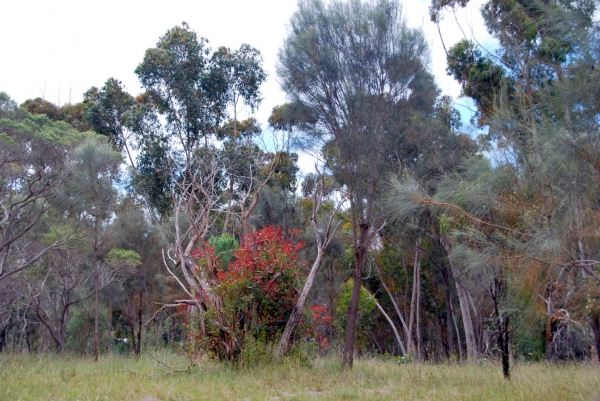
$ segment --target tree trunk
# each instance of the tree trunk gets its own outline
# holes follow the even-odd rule
[[[495,280],[495,288],[491,294],[494,304],[494,309],[497,320],[498,344],[501,354],[501,358],[503,375],[506,380],[510,380],[509,351],[509,316],[500,313],[499,308],[499,292],[503,291],[503,283],[499,282]]]
[[[417,291],[416,316],[416,325],[417,349],[417,360],[421,362],[423,358],[422,352],[423,350],[421,320],[421,261],[419,256],[417,264]],[[420,248],[420,237],[417,243]]]
[[[413,284],[411,300],[411,304],[408,330],[409,334],[407,341],[408,343],[407,352],[418,360],[420,360],[420,346],[422,345],[420,339],[421,337],[419,332],[420,328],[420,324],[419,320],[420,316],[420,267],[421,263],[420,258],[420,246],[421,240],[419,236],[416,242],[415,247],[415,254],[413,266]],[[417,343],[415,346],[415,333],[416,331]]]
[[[459,300],[465,335],[467,354],[467,361],[474,362],[477,358],[476,343],[472,319],[470,313],[470,309],[468,293],[462,282],[461,273],[452,261],[451,253],[452,247],[448,238],[447,239],[447,234],[444,234],[443,242],[447,253],[448,253],[449,263],[454,279]]]
[[[362,278],[364,266],[367,258],[367,246],[368,226],[365,224],[361,224],[360,231],[360,240],[358,248],[355,252],[355,261],[356,265],[355,269],[354,278],[353,289],[347,316],[347,323],[345,339],[345,344],[343,354],[343,368],[351,369],[353,365],[353,360],[357,331],[357,324],[359,303],[360,291],[362,284]]]
[[[329,245],[330,242],[339,228],[339,223],[333,231],[331,229],[336,211],[331,214],[325,232],[325,239],[321,238],[318,223],[318,214],[323,196],[324,186],[324,180],[321,175],[321,182],[314,195],[314,202],[311,220],[315,235],[317,247],[317,256],[310,271],[309,275],[297,302],[293,309],[277,348],[275,355],[275,359],[279,359],[288,351],[291,338],[294,331],[301,318],[306,301],[312,287],[325,255],[325,251]]]
[[[314,281],[322,263],[324,256],[324,250],[318,249],[317,259],[314,262],[306,282],[298,299],[291,313],[275,353],[275,358],[279,359],[289,350],[289,344],[296,326],[300,321],[307,298],[314,283]]]
[[[226,214],[225,221],[223,225],[222,235],[225,235],[227,232],[227,228],[231,212],[231,208],[233,193],[233,189],[234,181],[233,176],[231,176],[229,181],[228,202]]]
[[[139,302],[138,317],[138,321],[137,342],[135,352],[136,355],[139,356],[141,355],[141,341],[143,322],[143,291],[140,285]]]
[[[112,303],[110,300],[108,303],[108,311],[107,315],[108,319],[108,330],[107,335],[108,333],[107,340],[107,351],[109,354],[112,353]]]
[[[385,282],[383,278],[382,274],[378,265],[376,263],[375,267],[380,278],[381,283],[389,297],[392,303],[403,328],[406,340],[410,337],[409,330],[402,313],[399,308],[397,303],[388,287]],[[408,350],[403,349],[404,354],[406,354]]]
[[[98,219],[96,218],[95,226],[94,241],[94,247],[93,251],[94,255],[94,283],[95,287],[94,292],[94,356],[94,361],[98,362],[99,350],[99,277],[98,254],[98,240],[97,236],[98,230]]]
[[[547,318],[545,338],[546,340],[546,358],[548,361],[552,361],[554,357],[554,349],[552,345],[554,332],[553,330],[552,317],[554,313],[553,285],[549,290],[549,297],[545,301],[547,305],[547,312],[548,316]]]
[[[451,358],[455,351],[454,342],[453,325],[452,321],[453,319],[453,315],[451,305],[450,287],[448,285],[446,290],[447,316],[446,322],[447,326],[447,340],[449,352],[448,353],[448,358]]]
[[[137,340],[137,344],[135,350],[135,355],[140,356],[141,354],[141,339],[143,324],[143,297],[144,291],[142,279],[142,274],[141,270],[143,265],[137,265],[137,277],[139,293],[138,316],[138,325]]]

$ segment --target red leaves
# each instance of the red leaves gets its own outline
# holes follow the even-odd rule
[[[299,241],[294,241],[299,235],[299,231],[285,232],[279,228],[270,226],[245,236],[239,248],[235,252],[235,261],[231,263],[227,271],[218,271],[217,276],[226,299],[232,304],[238,304],[236,308],[246,316],[248,321],[254,321],[258,326],[279,325],[283,323],[293,307],[297,296],[297,292],[293,285],[297,282],[299,274],[303,265],[299,258],[298,252],[305,245]],[[252,317],[254,307],[256,315]]]
[[[329,340],[326,334],[327,330],[326,326],[330,325],[332,320],[332,316],[329,311],[327,304],[321,305],[311,305],[311,309],[313,313],[314,323],[316,331],[316,335],[315,340],[318,345],[320,350],[326,349],[329,345]]]
[[[274,295],[280,291],[279,279],[287,272],[297,275],[301,263],[298,258],[298,252],[304,245],[301,241],[295,243],[291,240],[299,235],[298,231],[291,232],[287,239],[283,230],[272,226],[268,226],[245,237],[239,249],[235,251],[235,260],[229,267],[229,272],[220,271],[218,277],[223,283],[248,280],[257,286],[267,295]]]
[[[200,270],[210,275],[213,292],[219,303],[207,304],[206,319],[206,335],[197,335],[198,341],[205,349],[221,358],[235,359],[239,353],[247,333],[267,341],[273,341],[284,326],[299,294],[294,286],[300,284],[299,275],[304,265],[298,254],[304,244],[297,240],[300,234],[298,230],[286,232],[279,228],[269,226],[244,237],[239,248],[234,251],[234,261],[227,266],[216,260],[215,249],[204,241],[192,254]],[[224,325],[228,330],[223,330]]]
[[[328,305],[324,304],[322,305],[312,305],[311,308],[313,312],[314,318],[316,324],[320,324],[325,323],[330,324],[332,319],[332,317],[330,313],[329,314],[329,310]]]

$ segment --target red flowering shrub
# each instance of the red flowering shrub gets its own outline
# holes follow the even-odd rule
[[[276,335],[285,325],[297,298],[298,293],[296,288],[299,284],[299,274],[303,266],[298,254],[304,243],[295,240],[300,234],[296,231],[286,233],[277,227],[269,226],[244,237],[239,248],[234,251],[234,261],[225,268],[215,260],[214,249],[205,243],[204,250],[198,250],[194,253],[200,269],[207,267],[207,260],[211,260],[211,266],[221,266],[213,277],[218,285],[214,286],[214,291],[220,300],[219,305],[210,305],[205,315],[206,329],[206,336],[197,335],[198,341],[205,350],[221,359],[235,360],[244,346],[246,335],[252,335],[266,341],[272,341]]]
[[[292,232],[286,237],[284,231],[279,228],[269,226],[244,237],[240,247],[234,252],[235,261],[231,263],[228,270],[219,272],[218,277],[221,284],[220,291],[226,306],[238,316],[239,321],[243,323],[245,330],[257,335],[261,332],[269,338],[284,326],[297,298],[298,277],[303,264],[299,259],[298,252],[305,245],[301,242],[293,242],[299,232]]]

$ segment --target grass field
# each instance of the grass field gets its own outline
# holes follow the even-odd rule
[[[207,364],[193,368],[190,374],[182,373],[165,374],[171,370],[148,356],[138,359],[131,357],[103,356],[98,363],[76,356],[58,356],[52,355],[32,356],[0,354],[0,400],[135,400],[144,401],[167,400],[417,400],[585,400],[600,401],[600,368],[597,364],[549,365],[544,363],[518,364],[512,369],[512,379],[509,383],[502,378],[499,364],[478,365],[446,364],[440,365],[414,364],[398,365],[392,361],[359,358],[351,372],[342,372],[337,359],[318,359],[308,364],[290,360],[279,364],[237,369],[217,364]],[[177,355],[164,354],[156,357],[174,368],[186,368],[185,359]]]

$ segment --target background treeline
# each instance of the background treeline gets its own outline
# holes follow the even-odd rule
[[[19,108],[5,93],[0,94],[0,351],[72,351],[84,353],[131,352],[177,344],[191,354],[245,362],[292,352],[342,352],[345,367],[351,367],[355,352],[399,356],[401,361],[501,359],[508,378],[510,358],[562,360],[600,358],[600,260],[599,249],[600,95],[598,30],[595,0],[498,0],[485,3],[481,16],[497,43],[492,51],[466,39],[447,49],[448,70],[478,107],[473,123],[477,134],[466,135],[451,98],[441,96],[428,67],[428,48],[421,30],[408,28],[398,1],[334,1],[300,0],[279,55],[277,74],[290,102],[273,109],[267,130],[252,118],[243,119],[261,103],[260,86],[266,78],[259,51],[248,45],[214,50],[185,23],[166,32],[135,69],[145,92],[134,97],[113,77],[100,88],[89,88],[81,104],[57,106],[40,98],[25,101]],[[432,1],[432,24],[467,1]],[[315,172],[298,178],[298,151],[317,155]]]

